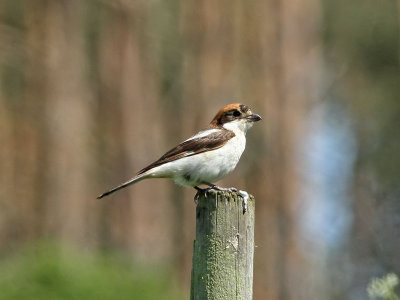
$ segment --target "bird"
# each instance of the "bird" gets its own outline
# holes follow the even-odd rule
[[[207,127],[184,141],[167,152],[157,160],[140,170],[134,177],[123,183],[101,194],[96,198],[100,199],[128,186],[145,179],[154,178],[169,178],[179,185],[189,187],[194,187],[197,191],[195,198],[195,202],[197,203],[198,192],[202,191],[212,189],[224,191],[239,191],[235,188],[222,188],[213,184],[234,170],[241,156],[245,149],[246,141],[246,132],[252,127],[254,123],[263,119],[257,114],[252,112],[248,105],[238,103],[234,103],[223,106],[215,116]],[[204,185],[209,187],[206,189],[200,188],[199,185]]]

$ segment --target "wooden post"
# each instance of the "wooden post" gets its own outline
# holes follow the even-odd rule
[[[240,299],[251,300],[253,292],[253,268],[254,246],[254,218],[255,202],[252,195],[248,200],[247,211],[243,213],[243,198],[234,193],[211,190],[206,195],[200,192],[196,213],[196,238],[194,242],[191,285],[191,300],[205,300],[210,299],[221,300]]]

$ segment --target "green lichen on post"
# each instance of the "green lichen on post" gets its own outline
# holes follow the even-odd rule
[[[254,214],[255,202],[253,196],[249,197],[247,211],[243,214],[243,199],[233,192],[210,191],[206,194],[200,194],[196,211],[196,238],[194,242],[191,289],[191,300],[198,300],[213,299],[217,300],[236,299],[252,299],[254,243]]]

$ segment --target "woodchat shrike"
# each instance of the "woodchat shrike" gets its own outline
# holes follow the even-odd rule
[[[128,186],[144,179],[153,178],[170,178],[179,185],[193,187],[198,191],[204,190],[197,186],[203,184],[209,186],[211,189],[237,191],[233,188],[227,189],[221,188],[213,184],[234,170],[245,148],[247,130],[252,127],[253,123],[262,119],[258,114],[252,112],[249,107],[243,104],[235,103],[225,106],[220,110],[207,127],[170,150],[157,160],[141,170],[132,178],[118,186],[111,189],[98,196],[99,199]],[[195,199],[197,201],[197,193]]]

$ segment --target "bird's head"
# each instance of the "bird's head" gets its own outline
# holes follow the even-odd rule
[[[210,127],[215,128],[220,128],[222,127],[226,129],[231,130],[235,132],[238,130],[242,131],[246,133],[248,129],[252,126],[254,122],[261,120],[261,117],[257,114],[252,112],[248,106],[243,104],[238,103],[234,103],[225,106],[221,109],[210,123]]]

